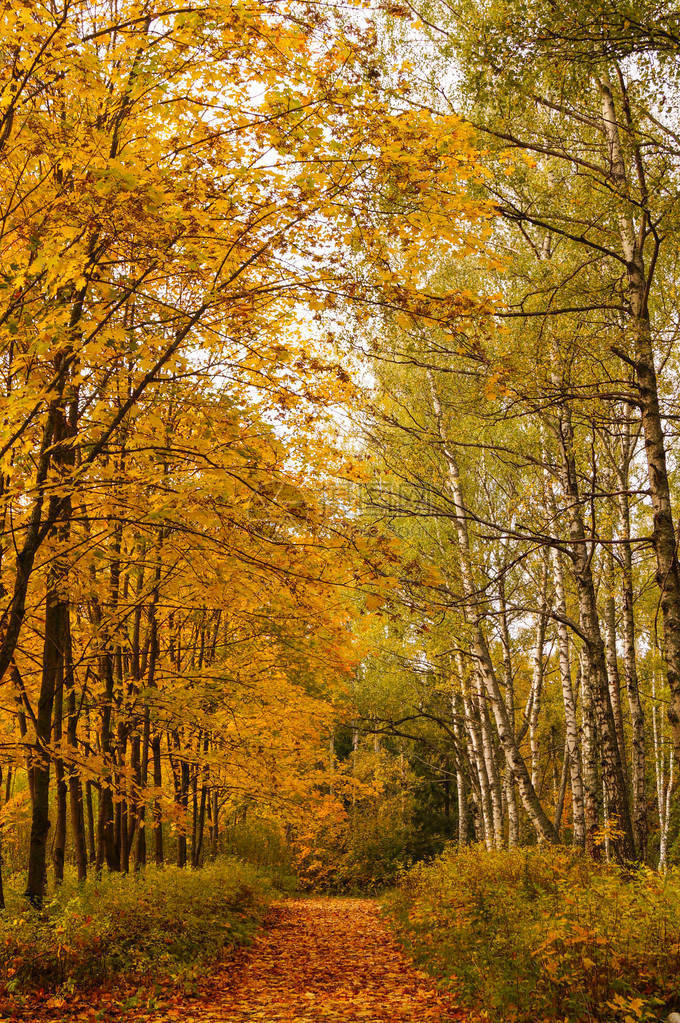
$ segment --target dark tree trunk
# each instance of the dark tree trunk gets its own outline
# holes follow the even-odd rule
[[[55,587],[49,587],[47,596],[41,684],[36,721],[36,739],[34,751],[34,789],[27,883],[25,894],[30,903],[38,907],[43,903],[46,866],[47,838],[50,825],[49,814],[50,761],[49,748],[52,730],[52,718],[55,692],[62,668],[63,604]]]
[[[97,848],[95,834],[95,826],[94,807],[93,792],[94,784],[90,779],[86,783],[86,798],[87,820],[87,835],[89,851],[88,856],[90,864],[96,864],[97,858]]]
[[[157,865],[162,865],[164,860],[163,824],[160,801],[157,796],[154,800],[154,847],[155,861]],[[161,734],[156,734],[153,738],[152,743],[154,786],[156,790],[160,791],[162,784]]]
[[[33,800],[26,897],[35,906],[42,905],[46,880],[47,839],[49,830],[50,747],[53,725],[53,713],[56,696],[60,719],[63,697],[64,649],[68,634],[69,605],[64,593],[67,573],[66,548],[70,534],[71,500],[54,494],[50,499],[46,527],[58,548],[48,571],[46,594],[42,673],[35,728],[34,796]],[[65,442],[74,431],[77,402],[73,403],[71,421],[67,420],[61,396],[52,407],[53,435],[52,464],[57,472],[65,475],[73,465],[74,453],[73,446]],[[64,842],[60,833],[65,830],[65,810],[63,768],[62,764],[58,784],[58,815],[60,819],[55,844],[62,849],[62,876]],[[58,726],[61,735],[61,719]]]
[[[64,667],[64,686],[67,702],[67,741],[69,762],[68,781],[71,829],[78,881],[85,881],[87,874],[87,854],[85,836],[82,782],[77,758],[78,748],[77,728],[78,722],[78,713],[76,701],[70,621],[70,616],[66,615],[66,631],[64,649],[65,662]]]
[[[64,670],[66,657],[67,625],[68,610],[64,609],[66,613],[62,611],[61,660],[61,669],[58,673],[55,686],[53,732],[54,761],[56,788],[56,824],[52,851],[55,881],[57,885],[63,883],[66,844],[67,812],[67,785],[62,751],[63,719]]]

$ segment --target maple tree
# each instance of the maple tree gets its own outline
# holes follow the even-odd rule
[[[356,399],[356,389],[313,321],[321,308],[382,304],[441,319],[459,315],[457,292],[428,293],[417,259],[430,246],[444,253],[468,244],[485,205],[467,197],[463,182],[477,163],[470,129],[457,117],[436,118],[409,106],[403,81],[386,91],[370,55],[374,29],[313,5],[141,4],[67,0],[60,6],[10,1],[3,5],[0,194],[2,198],[2,342],[5,407],[2,431],[2,597],[0,671],[16,707],[7,719],[7,793],[30,794],[31,828],[26,897],[39,906],[45,887],[48,834],[58,882],[70,847],[82,880],[90,862],[116,870],[146,863],[152,833],[155,862],[163,862],[171,823],[178,862],[202,862],[208,825],[216,849],[220,816],[257,798],[300,804],[334,690],[355,664],[349,625],[360,586],[373,574],[367,547],[358,552],[346,512],[321,501],[326,481],[355,473],[331,443],[333,413]]]

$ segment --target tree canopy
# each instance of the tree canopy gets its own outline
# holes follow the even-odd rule
[[[567,843],[591,856],[664,865],[677,856],[676,761],[680,751],[680,566],[677,553],[678,32],[678,12],[669,4],[468,2],[333,7],[304,2],[5,0],[0,35],[0,368],[4,395],[0,439],[0,625],[2,833],[7,860],[26,871],[29,902],[43,903],[50,857],[57,885],[71,861],[82,881],[90,870],[129,871],[151,861],[199,865],[255,820],[283,835],[308,883],[378,883],[450,841],[505,846]]]

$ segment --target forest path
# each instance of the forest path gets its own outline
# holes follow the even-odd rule
[[[462,1018],[426,975],[418,971],[388,932],[373,901],[359,899],[299,898],[276,904],[268,922],[248,950],[225,966],[224,974],[216,976],[209,1002],[192,1003],[188,1013],[179,1007],[159,1017],[157,1023],[188,1019],[197,1023],[340,1023],[445,1023]]]

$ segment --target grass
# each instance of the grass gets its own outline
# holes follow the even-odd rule
[[[198,870],[148,867],[142,874],[93,876],[82,887],[68,879],[40,912],[29,907],[17,891],[7,891],[7,908],[0,918],[0,982],[8,993],[38,987],[48,989],[92,986],[119,974],[145,974],[153,968],[154,975],[180,977],[200,970],[226,950],[249,941],[265,913],[271,897],[271,885],[254,867],[226,857]]]

